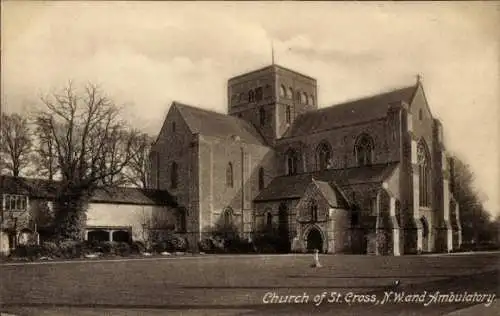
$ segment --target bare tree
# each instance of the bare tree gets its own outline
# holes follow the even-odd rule
[[[134,143],[133,142],[132,149],[133,155],[129,165],[126,172],[127,178],[129,183],[135,186],[139,187],[144,188],[148,187],[149,158],[149,154],[151,149],[151,145],[153,141],[152,137],[145,133],[140,135]]]
[[[105,188],[116,184],[122,171],[129,163],[133,157],[132,146],[137,140],[138,132],[131,130],[126,123],[119,118],[120,110],[97,86],[89,84],[81,91],[77,91],[70,82],[62,91],[42,98],[45,110],[37,113],[35,121],[37,136],[52,145],[57,171],[61,178],[55,203],[55,216],[54,220],[56,232],[60,238],[79,239],[83,237],[82,230],[85,224],[88,199],[98,187]]]
[[[0,140],[0,155],[2,156],[3,168],[11,172],[13,176],[18,177],[23,170],[28,166],[30,158],[32,143],[28,120],[20,115],[15,113],[11,114],[2,114],[1,117],[2,122]]]

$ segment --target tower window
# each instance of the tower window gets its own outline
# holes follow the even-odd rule
[[[253,90],[250,90],[248,93],[248,102],[254,102],[255,100],[255,94]]]
[[[228,164],[226,170],[226,186],[232,188],[234,185],[233,168],[233,166],[231,162],[229,163]]]
[[[293,89],[290,87],[289,86],[288,91],[287,98],[293,99],[294,95],[293,93]]]
[[[423,113],[422,109],[419,109],[418,116],[420,121],[421,120],[423,119]]]
[[[262,106],[259,111],[259,115],[260,125],[263,126],[265,125],[266,118],[265,115],[265,110]]]
[[[176,131],[176,123],[174,122],[172,122],[172,132],[175,133]]]
[[[291,107],[288,105],[287,104],[285,111],[285,113],[286,123],[290,123],[291,121]]]
[[[261,166],[261,168],[259,168],[258,180],[258,184],[259,190],[262,190],[264,187],[264,170]]]
[[[301,92],[300,99],[300,100],[302,104],[307,104],[307,95],[304,91],[302,94]]]
[[[175,189],[178,185],[178,166],[176,162],[172,162],[171,167],[171,172],[170,176],[171,184],[171,188]]]
[[[282,84],[280,87],[280,97],[285,97],[286,95],[286,89]]]
[[[315,104],[315,100],[313,95],[311,95],[309,99],[310,103],[310,105],[314,105]]]
[[[365,134],[360,135],[357,140],[355,145],[355,149],[356,159],[359,166],[365,166],[370,165],[372,164],[373,156],[373,151],[374,147],[373,145],[373,141],[371,137]]]
[[[255,97],[256,101],[261,101],[263,97],[263,91],[262,87],[258,87],[257,89],[256,87],[255,93]]]
[[[297,102],[301,102],[301,92],[299,91],[296,92],[296,96],[295,98]]]

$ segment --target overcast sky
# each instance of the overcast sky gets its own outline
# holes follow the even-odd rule
[[[2,2],[2,84],[1,97],[7,111],[27,111],[36,106],[38,96],[63,86],[70,78],[77,83],[96,82],[117,102],[127,105],[127,116],[135,126],[156,136],[172,101],[176,100],[221,112],[226,112],[226,81],[230,77],[271,63],[271,42],[274,42],[276,62],[318,79],[318,99],[320,107],[415,83],[417,73],[422,74],[424,86],[433,115],[442,120],[448,149],[456,153],[471,166],[476,175],[477,185],[488,199],[486,206],[493,213],[500,214],[499,181],[499,145],[500,67],[499,63],[500,11],[499,2],[451,3],[298,3],[294,2],[252,3],[96,2]]]

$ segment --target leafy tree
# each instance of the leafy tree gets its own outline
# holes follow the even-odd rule
[[[478,243],[492,240],[494,233],[489,214],[485,209],[482,201],[480,197],[480,193],[476,188],[474,184],[475,178],[470,166],[454,155],[450,160],[451,174],[450,184],[451,190],[459,206],[460,218],[462,229],[463,243]]]

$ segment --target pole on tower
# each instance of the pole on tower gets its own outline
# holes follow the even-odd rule
[[[274,44],[272,40],[271,45],[272,61],[272,65],[276,64],[275,63],[274,50]]]

